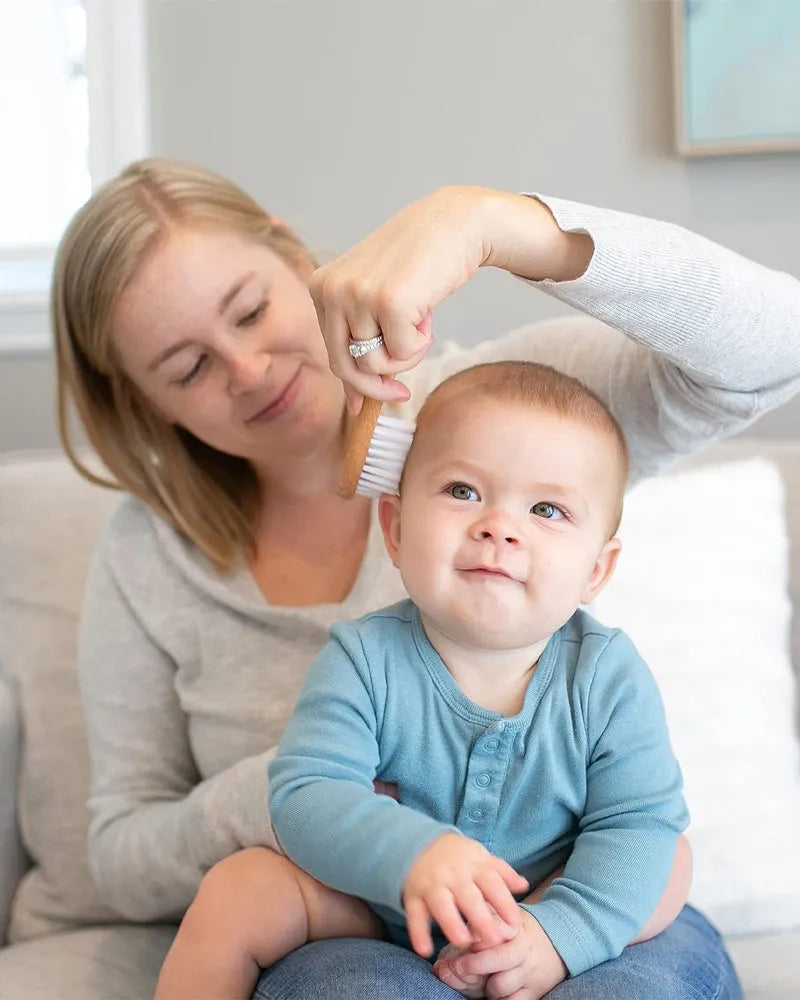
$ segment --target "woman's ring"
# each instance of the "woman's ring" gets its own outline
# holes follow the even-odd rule
[[[355,360],[366,354],[383,346],[384,344],[384,336],[380,334],[369,339],[361,340],[357,340],[351,339],[348,348],[350,354]]]

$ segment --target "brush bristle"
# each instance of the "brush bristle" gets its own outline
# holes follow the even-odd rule
[[[416,426],[410,422],[381,414],[378,418],[370,443],[368,453],[356,487],[356,493],[366,496],[375,497],[383,493],[397,494],[403,469]]]

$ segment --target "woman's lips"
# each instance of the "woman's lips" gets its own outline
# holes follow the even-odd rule
[[[278,418],[290,408],[298,395],[300,384],[300,368],[295,374],[276,398],[272,400],[269,404],[245,422],[249,425],[270,422]]]

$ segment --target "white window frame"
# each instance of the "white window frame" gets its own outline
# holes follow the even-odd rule
[[[83,0],[87,19],[86,60],[89,107],[89,167],[93,190],[120,170],[126,163],[149,154],[149,90],[148,86],[146,0]],[[48,312],[49,289],[45,283],[33,277],[23,288],[0,292],[0,355],[31,355],[47,353],[53,345]],[[32,277],[53,257],[55,246],[41,246],[23,251],[2,253],[3,259],[23,266],[29,263]]]

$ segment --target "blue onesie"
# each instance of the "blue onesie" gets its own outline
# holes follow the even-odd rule
[[[407,600],[352,622],[336,624],[309,672],[294,713],[269,770],[271,818],[281,846],[294,862],[325,884],[369,901],[387,924],[392,939],[407,946],[401,887],[417,854],[443,832],[456,830],[480,842],[536,885],[558,865],[567,865],[537,904],[523,904],[542,926],[573,976],[619,954],[649,918],[669,879],[678,835],[688,823],[679,767],[671,751],[660,694],[648,668],[624,633],[604,627],[581,609],[549,640],[526,691],[521,711],[511,718],[479,707],[462,693],[427,638],[417,607]],[[373,792],[374,778],[397,784],[400,802]]]

